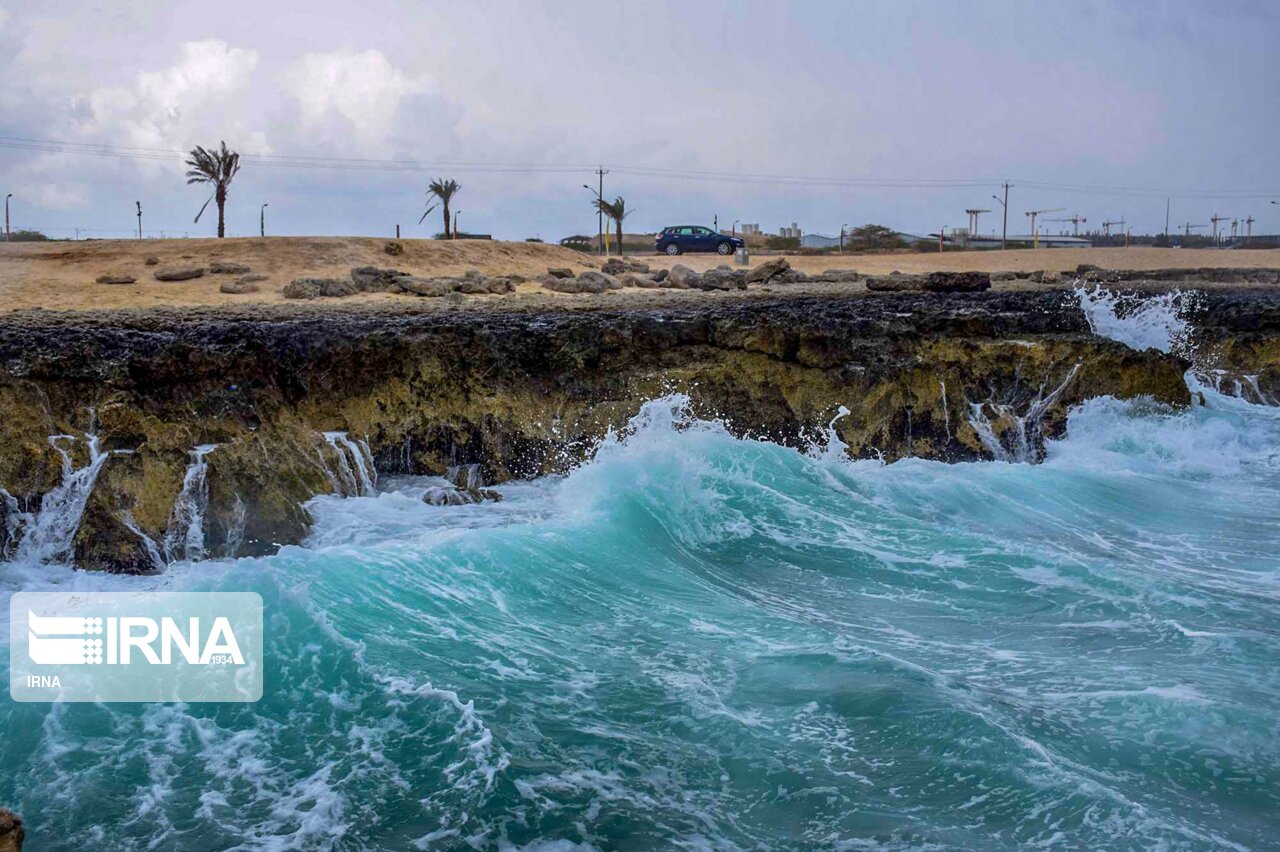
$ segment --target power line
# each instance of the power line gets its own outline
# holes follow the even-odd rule
[[[241,157],[244,163],[268,168],[317,169],[360,172],[423,172],[444,169],[500,174],[517,173],[539,174],[594,172],[601,165],[593,163],[516,163],[437,160],[383,159],[308,155],[246,154]],[[1003,184],[1004,180],[980,178],[866,178],[714,171],[609,164],[611,172],[639,177],[691,181],[872,189],[942,189],[980,187]],[[5,136],[0,136],[0,148],[45,153],[76,155],[140,161],[179,162],[188,154],[179,150]],[[1073,184],[1021,179],[1016,181],[1020,186],[1057,192],[1120,196],[1147,196],[1173,198],[1268,198],[1280,194],[1280,190],[1246,190],[1166,189],[1088,184]]]

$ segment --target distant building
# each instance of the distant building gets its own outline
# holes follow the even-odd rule
[[[1086,238],[1063,235],[1055,235],[1040,233],[1037,238],[1032,235],[1008,235],[1005,239],[1006,244],[1035,245],[1044,248],[1092,248],[1092,242]],[[967,246],[972,249],[1000,249],[1002,242],[1001,237],[997,235],[970,235],[967,240]],[[936,235],[932,235],[935,240]]]
[[[757,236],[761,234],[761,229],[759,223],[742,223],[741,226],[740,232],[742,236]]]
[[[806,248],[824,249],[840,246],[840,238],[813,233],[802,235],[800,242],[801,247]]]
[[[779,236],[785,238],[792,238],[799,239],[803,236],[802,232],[797,223],[792,222],[790,227],[782,227],[779,232]]]

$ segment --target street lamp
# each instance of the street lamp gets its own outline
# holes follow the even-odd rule
[[[731,236],[736,236],[736,227],[740,220],[734,220],[731,227]]]
[[[260,210],[260,236],[265,238],[265,210],[269,205],[269,203],[262,203]]]
[[[13,193],[7,193],[5,200],[5,240],[7,243],[10,239],[9,210],[9,199],[13,197]]]

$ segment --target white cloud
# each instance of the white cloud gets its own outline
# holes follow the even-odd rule
[[[410,77],[397,68],[378,49],[356,52],[346,49],[328,53],[312,53],[301,56],[280,78],[287,93],[296,100],[300,113],[301,129],[311,134],[328,133],[332,138],[318,140],[333,143],[352,137],[363,147],[387,143],[402,127],[404,106],[412,97],[437,93],[435,82],[429,76]]]

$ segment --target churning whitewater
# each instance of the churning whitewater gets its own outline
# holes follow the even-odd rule
[[[1190,377],[1199,403],[1185,410],[1098,397],[1073,410],[1065,439],[1048,442],[1042,464],[847,461],[833,429],[807,453],[733,436],[718,423],[697,419],[679,394],[652,401],[571,475],[498,486],[503,502],[431,507],[419,498],[438,478],[374,478],[364,449],[344,435],[329,438],[350,460],[344,497],[316,498],[312,539],[269,558],[174,564],[161,577],[131,578],[76,572],[49,562],[52,533],[30,539],[28,557],[0,566],[4,589],[252,590],[264,596],[268,642],[264,699],[256,705],[6,705],[0,799],[17,804],[43,849],[756,848],[1259,848],[1273,843],[1280,802],[1280,635],[1280,410],[1250,396],[1245,378]],[[1125,306],[1097,290],[1078,294],[1094,331],[1136,347],[1177,348],[1186,338],[1182,298]],[[165,549],[194,555],[194,508]],[[191,505],[199,507],[201,456],[192,455]],[[70,486],[52,500],[73,503]]]

